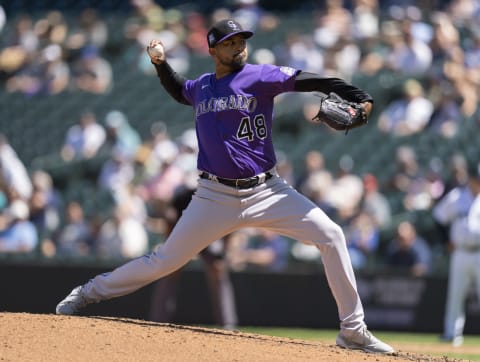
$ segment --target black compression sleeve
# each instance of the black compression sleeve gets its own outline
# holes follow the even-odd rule
[[[190,105],[189,101],[183,96],[182,90],[186,80],[186,78],[180,75],[173,70],[169,64],[165,61],[159,65],[152,62],[155,67],[161,83],[167,92],[178,102],[186,105]]]
[[[331,92],[335,92],[341,97],[349,101],[361,103],[368,101],[373,103],[373,98],[367,93],[359,88],[347,83],[341,79],[337,78],[323,78],[317,74],[306,72],[301,72],[296,76],[295,85],[295,91],[302,92],[312,92],[316,91],[328,94]]]

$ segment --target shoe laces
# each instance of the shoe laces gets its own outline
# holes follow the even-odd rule
[[[377,341],[376,337],[366,328],[363,328],[360,332],[361,335],[363,339],[363,342],[366,344],[376,343]]]

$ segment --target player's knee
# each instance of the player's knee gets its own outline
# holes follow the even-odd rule
[[[343,230],[338,224],[332,223],[333,224],[328,231],[327,235],[330,242],[334,244],[346,245],[346,242]]]
[[[345,237],[342,228],[337,224],[332,222],[325,226],[324,227],[323,232],[324,236],[323,240],[319,241],[319,244],[321,244],[321,247],[330,247],[332,248],[345,247],[346,243]]]

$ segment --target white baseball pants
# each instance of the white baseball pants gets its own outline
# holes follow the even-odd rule
[[[444,323],[444,336],[448,338],[454,338],[463,335],[466,318],[465,305],[469,288],[475,283],[477,295],[480,299],[480,251],[470,251],[459,248],[454,250],[451,256],[449,271],[449,277],[447,295],[446,309]]]
[[[316,205],[289,185],[281,177],[275,176],[266,182],[253,188],[243,190],[230,187],[210,180],[200,179],[198,188],[191,201],[166,241],[150,254],[130,261],[111,272],[99,275],[89,281],[83,288],[86,297],[97,302],[130,293],[180,268],[212,242],[236,230],[247,227],[265,228],[303,242],[314,245],[320,250],[328,282],[337,304],[341,328],[347,330],[357,330],[364,327],[364,312],[358,293],[354,274],[342,229],[335,223]]]

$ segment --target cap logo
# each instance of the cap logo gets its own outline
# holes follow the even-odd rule
[[[240,30],[236,23],[233,21],[231,20],[227,22],[228,26],[233,30],[235,31]]]

